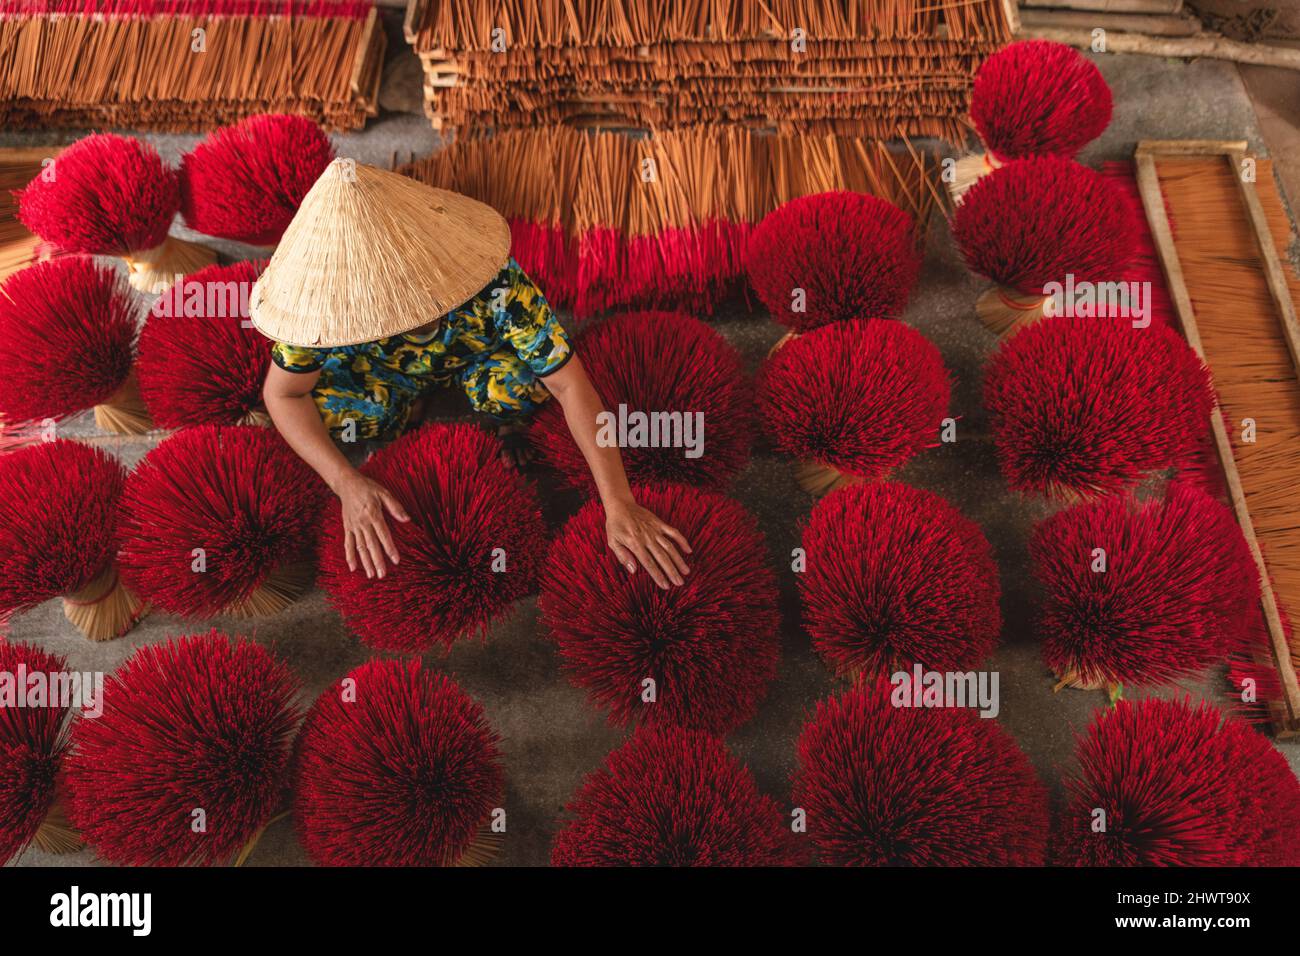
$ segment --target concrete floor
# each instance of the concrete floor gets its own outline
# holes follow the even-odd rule
[[[997,554],[1002,574],[1006,626],[1001,646],[988,665],[1001,673],[1001,720],[1059,796],[1062,774],[1071,767],[1073,740],[1104,700],[1100,693],[1071,691],[1055,694],[1028,624],[1033,607],[1025,549],[1030,529],[1046,512],[1045,506],[1008,494],[998,473],[978,398],[981,368],[996,343],[973,316],[973,303],[984,284],[963,268],[940,221],[931,235],[925,271],[906,319],[939,346],[955,379],[952,414],[960,416],[959,441],[923,455],[899,477],[941,494],[983,526]],[[503,739],[507,777],[508,835],[496,865],[546,864],[558,813],[579,783],[625,735],[607,726],[559,672],[556,656],[538,633],[534,600],[529,600],[490,632],[486,643],[462,642],[446,658],[430,655],[429,664],[445,670],[482,704]],[[735,485],[734,495],[757,516],[768,537],[772,566],[782,572],[783,656],[778,675],[757,717],[728,738],[733,751],[753,770],[763,791],[787,801],[797,733],[814,703],[837,688],[801,631],[794,578],[787,559],[813,501],[794,484],[790,463],[761,448]],[[1236,67],[1219,61],[1184,62],[1111,56],[1097,59],[1115,93],[1116,111],[1112,126],[1082,159],[1089,162],[1129,157],[1138,138],[1246,138],[1254,150],[1268,152],[1266,139]],[[255,638],[276,648],[303,680],[308,700],[369,655],[316,592],[285,613],[250,629]],[[56,601],[14,619],[11,635],[65,655],[76,670],[111,670],[139,646],[206,627],[155,614],[119,641],[94,646],[67,625]],[[359,134],[335,137],[340,154],[379,164],[429,152],[437,141],[425,122],[415,116],[387,116]],[[733,309],[720,315],[715,324],[755,369],[780,331],[764,317]],[[248,865],[294,865],[308,862],[287,821],[271,826]],[[69,865],[95,862],[89,852],[55,858],[31,848],[18,865]],[[48,144],[71,141],[71,134],[6,134],[0,141]],[[549,483],[542,488],[555,524],[571,511],[572,497],[551,497]],[[195,137],[151,136],[170,160]],[[133,462],[148,443],[100,438]],[[1300,744],[1283,744],[1292,767],[1300,767]],[[228,630],[250,632],[248,624],[220,619],[211,623]],[[94,433],[82,422],[69,427]],[[226,253],[248,252],[226,245]]]

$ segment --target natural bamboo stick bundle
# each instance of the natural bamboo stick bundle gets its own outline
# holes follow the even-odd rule
[[[649,128],[678,128],[711,126],[722,123],[758,130],[775,130],[784,134],[831,134],[872,139],[889,139],[902,135],[912,138],[936,138],[953,141],[964,136],[966,128],[957,106],[952,107],[946,115],[880,115],[870,108],[836,109],[833,105],[812,116],[808,108],[785,104],[771,111],[766,108],[683,107],[672,104],[662,106],[646,105],[632,108],[625,105],[575,102],[516,109],[508,113],[467,113],[461,122],[448,123],[435,112],[433,120],[436,129],[498,128],[503,129],[532,128],[538,123],[596,130],[643,130]]]
[[[850,65],[913,61],[919,69],[930,62],[967,65],[978,62],[1000,47],[996,42],[919,38],[906,40],[830,41],[811,39],[805,51],[795,51],[787,39],[747,43],[683,43],[631,48],[613,47],[508,48],[503,51],[417,51],[427,70],[459,79],[508,79],[566,75],[600,77],[624,74],[641,78],[751,73],[754,69],[778,69],[784,73],[819,75]]]
[[[426,109],[436,129],[566,124],[654,129],[718,122],[793,131],[965,138],[964,114],[971,77],[982,59],[1010,37],[1012,17],[1004,0],[790,0],[754,4],[740,0],[689,3],[682,0],[411,0],[405,34],[426,64]],[[850,61],[826,72],[820,69],[830,57]],[[890,86],[855,81],[889,79]]]
[[[495,97],[510,93],[535,95],[655,92],[666,93],[706,92],[712,94],[780,92],[847,92],[876,90],[901,91],[936,89],[964,94],[970,87],[969,76],[965,70],[947,68],[937,63],[927,63],[925,70],[918,70],[891,59],[864,64],[851,75],[828,76],[823,74],[792,76],[776,71],[661,77],[588,77],[576,75],[507,79],[500,77],[467,80],[453,85],[428,84],[425,89],[441,91],[446,95]]]
[[[501,37],[510,46],[545,47],[607,44],[629,46],[709,40],[734,40],[789,36],[796,27],[811,37],[838,39],[934,37],[942,26],[950,36],[1005,40],[1011,34],[1002,0],[877,0],[868,4],[847,0],[768,0],[762,4],[746,0],[728,0],[691,4],[673,0],[430,0],[414,5],[407,24],[408,39],[419,49],[484,50]]]
[[[332,128],[358,128],[375,112],[384,38],[369,0],[92,0],[6,0],[0,4],[0,116],[8,127],[115,125],[164,129],[199,129],[262,112],[301,112]]]
[[[59,149],[38,147],[0,149],[0,280],[37,260],[42,254],[42,243],[18,220],[18,203],[14,193],[40,174],[57,153]]]

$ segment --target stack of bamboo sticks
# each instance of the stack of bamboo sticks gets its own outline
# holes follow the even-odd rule
[[[641,137],[557,127],[539,130],[509,130],[491,137],[464,136],[434,155],[398,170],[423,182],[469,195],[495,207],[511,222],[514,258],[539,280],[552,302],[584,316],[615,307],[681,307],[707,314],[741,275],[743,250],[751,228],[778,205],[798,196],[839,189],[859,191],[883,197],[913,215],[922,233],[936,205],[941,204],[939,159],[904,142],[892,149],[875,140],[831,135],[765,135],[734,127],[697,127]]]
[[[127,127],[173,131],[201,130],[227,124],[253,114],[271,112],[305,114],[329,129],[356,129],[376,113],[385,37],[371,0],[0,0],[0,122],[7,128],[76,127]]]
[[[0,149],[0,281],[40,258],[41,242],[18,219],[18,201],[14,192],[23,188],[44,170],[59,150],[52,147],[24,148],[17,147]]]
[[[696,0],[409,0],[405,34],[424,63],[426,108],[436,128],[506,128],[560,123],[609,128],[663,128],[715,123],[871,137],[936,136],[959,141],[971,79],[982,59],[1010,38],[1015,14],[1010,0]]]

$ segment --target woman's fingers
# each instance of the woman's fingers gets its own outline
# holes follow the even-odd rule
[[[386,509],[393,518],[404,523],[409,522],[411,519],[401,504],[393,494],[386,489],[381,489],[381,498]],[[394,561],[396,564],[396,559],[394,556]]]
[[[690,545],[686,538],[680,531],[665,523],[661,529],[662,533],[668,536],[680,546],[684,552],[688,554],[693,553]]]
[[[659,539],[650,538],[647,543],[647,548],[656,561],[662,571],[675,587],[684,584],[683,577],[672,557],[668,553],[669,549],[664,546]]]
[[[394,566],[399,563],[397,550],[389,528],[381,511],[372,521],[370,529],[375,538],[382,546],[384,552]]]
[[[365,541],[364,534],[361,529],[354,529],[352,533],[354,538],[355,550],[359,561],[366,574],[367,578],[373,578],[375,574],[373,564],[368,547]]]
[[[625,569],[630,573],[634,573],[637,565],[636,559],[630,550],[617,541],[611,540],[609,545],[616,558]]]
[[[363,526],[360,531],[364,553],[368,553],[370,561],[374,571],[374,576],[382,578],[386,573],[386,567],[382,547],[378,541],[372,527]]]
[[[679,551],[677,542],[665,534],[657,539],[661,549],[670,559],[675,570],[682,576],[689,574],[689,567]]]
[[[666,589],[670,586],[668,579],[648,550],[642,542],[634,540],[630,545],[640,564],[651,576],[654,581],[660,588]]]
[[[357,552],[354,535],[351,529],[345,529],[345,554],[348,568],[350,572],[356,572],[358,566],[357,559]]]

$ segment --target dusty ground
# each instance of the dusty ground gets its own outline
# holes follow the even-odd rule
[[[1033,604],[1025,555],[1027,535],[1044,508],[1006,493],[988,444],[980,439],[985,420],[977,398],[981,367],[996,342],[973,317],[972,304],[983,285],[960,265],[940,221],[931,236],[925,272],[906,319],[939,345],[956,381],[953,414],[961,416],[960,441],[922,456],[900,477],[943,495],[983,526],[997,553],[1002,575],[1006,626],[1002,644],[989,666],[1001,672],[1001,723],[1019,742],[1055,793],[1071,762],[1072,741],[1104,699],[1100,694],[1072,691],[1055,695],[1027,623]],[[485,642],[460,644],[447,658],[429,657],[481,702],[505,741],[509,835],[497,864],[545,864],[557,814],[578,783],[625,735],[606,726],[559,671],[555,655],[538,633],[534,601],[525,601]],[[734,495],[756,514],[766,532],[773,566],[783,573],[783,657],[778,677],[758,716],[728,740],[737,755],[753,769],[763,790],[786,800],[795,736],[813,703],[836,688],[800,630],[795,585],[787,557],[813,501],[795,485],[789,463],[761,449],[735,486]],[[1192,63],[1111,56],[1098,61],[1114,90],[1117,107],[1113,125],[1083,158],[1091,162],[1128,157],[1138,138],[1246,138],[1253,149],[1268,153],[1269,145],[1235,66],[1218,61]],[[256,626],[252,633],[286,657],[312,696],[369,655],[316,592],[285,614]],[[54,601],[14,619],[12,634],[65,655],[76,670],[110,670],[141,645],[207,627],[153,615],[122,640],[94,646],[73,632]],[[340,154],[379,164],[431,151],[436,138],[418,116],[389,116],[357,135],[335,137]],[[763,316],[733,311],[718,318],[717,326],[755,368],[780,332]],[[271,827],[249,865],[303,864],[307,861],[287,822]],[[29,849],[19,865],[66,865],[92,862],[90,852],[57,858]],[[1296,97],[1285,117],[1281,93],[1270,109],[1270,129],[1294,132]],[[151,136],[172,160],[194,137]],[[105,442],[133,462],[145,449],[144,443],[110,439]],[[68,135],[8,135],[2,142],[68,142]],[[1300,744],[1282,746],[1294,768],[1300,765]],[[570,499],[553,500],[551,519],[560,521]],[[217,619],[216,626],[239,631],[240,623]]]

